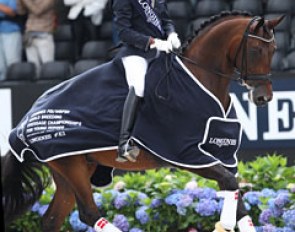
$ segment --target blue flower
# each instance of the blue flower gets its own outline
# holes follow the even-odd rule
[[[40,205],[39,209],[38,210],[38,214],[41,216],[43,216],[47,210],[49,206],[48,204],[44,205]]]
[[[72,212],[70,216],[69,221],[73,230],[76,231],[83,231],[87,230],[88,226],[89,225],[87,225],[80,220],[78,211],[76,210]]]
[[[144,204],[144,200],[147,198],[149,197],[144,193],[140,192],[139,192],[137,196],[137,199],[135,204],[138,205],[143,205]]]
[[[270,219],[273,215],[272,211],[269,209],[265,209],[267,210],[262,211],[259,217],[259,220],[260,224],[265,225],[270,223],[269,219],[270,221]]]
[[[103,206],[103,198],[101,194],[100,193],[96,193],[96,191],[93,195],[94,200],[97,207],[100,208]]]
[[[244,205],[247,211],[250,211],[251,210],[251,206],[248,202],[244,202]]]
[[[273,198],[276,197],[277,194],[273,189],[265,188],[261,191],[262,196],[265,197]]]
[[[288,210],[284,212],[282,217],[285,223],[285,226],[289,227],[295,230],[295,209],[291,210]]]
[[[263,232],[263,230],[262,226],[255,226],[255,228],[256,232]]]
[[[34,212],[38,212],[38,211],[41,206],[42,205],[38,202],[37,202],[32,206],[31,211]]]
[[[178,214],[182,215],[186,215],[187,209],[185,209],[193,203],[193,197],[192,199],[189,195],[185,194],[181,194],[179,199],[177,203],[176,204]]]
[[[285,205],[289,203],[290,202],[289,198],[289,194],[287,193],[280,193],[275,199],[274,203],[278,208],[283,209]]]
[[[113,224],[117,227],[124,232],[128,232],[129,230],[129,224],[128,220],[125,216],[121,214],[117,214],[117,216],[116,214],[113,220]]]
[[[136,209],[135,215],[136,219],[138,219],[139,220],[141,224],[145,224],[149,222],[150,220],[149,214],[145,211],[149,208],[146,206],[141,206],[137,211]]]
[[[138,228],[133,228],[129,231],[132,232],[144,232],[144,231]]]
[[[211,216],[215,214],[215,212],[218,212],[219,206],[216,200],[206,199],[201,199],[196,205],[194,210],[202,216]]]
[[[269,199],[268,202],[269,208],[272,212],[275,218],[276,217],[280,217],[282,215],[283,211],[283,209],[279,208],[275,203],[275,199],[273,198],[271,199]]]
[[[170,195],[165,198],[165,202],[169,205],[176,205],[179,200],[180,199],[182,194],[180,193],[174,193]]]
[[[276,232],[276,227],[270,224],[268,224],[262,227],[263,230],[261,231],[266,232]]]
[[[202,190],[201,188],[201,192],[200,190],[197,197],[200,199],[216,199],[217,195],[216,192],[217,191],[211,188],[203,188]]]
[[[160,199],[155,198],[157,199],[152,199],[150,207],[153,209],[158,207],[162,204],[162,200]]]
[[[261,193],[257,191],[250,191],[246,193],[245,193],[243,197],[243,199],[247,201],[250,205],[257,205],[261,204],[261,202],[259,198],[261,195]]]
[[[124,207],[124,206],[128,206],[130,202],[131,198],[128,194],[127,192],[122,192],[124,193],[119,193],[115,198],[113,203],[115,208],[118,209],[120,209]]]

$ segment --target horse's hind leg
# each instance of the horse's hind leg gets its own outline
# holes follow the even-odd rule
[[[249,232],[255,232],[255,229],[251,221],[251,219],[247,214],[247,210],[246,210],[243,202],[242,197],[239,191],[239,186],[236,177],[229,171],[224,167],[220,165],[216,165],[211,167],[200,169],[190,169],[190,171],[196,173],[201,176],[208,179],[212,179],[217,181],[219,186],[222,191],[222,197],[224,197],[224,203],[223,208],[221,212],[221,216],[220,221],[221,226],[217,226],[216,231],[226,231],[223,229],[229,230],[233,230],[235,226],[237,221],[238,221],[239,230],[242,232],[248,231]]]
[[[52,170],[54,181],[56,186],[56,190],[53,198],[47,210],[42,219],[42,231],[47,232],[59,232],[61,227],[64,223],[65,219],[73,208],[75,204],[75,196],[70,185],[64,180],[64,178],[57,173],[53,171]]]
[[[90,178],[93,173],[95,169],[96,165],[88,163],[84,155],[78,155],[76,156],[72,156],[55,160],[50,162],[50,166],[62,176],[74,192],[79,211],[80,220],[90,226],[93,226],[97,220],[101,217],[101,213],[99,212],[98,208],[95,203],[93,198],[91,185]]]

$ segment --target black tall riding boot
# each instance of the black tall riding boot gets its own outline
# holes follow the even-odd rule
[[[136,161],[136,157],[139,153],[139,149],[135,146],[129,143],[130,134],[133,128],[136,115],[137,108],[139,104],[140,98],[135,93],[134,87],[130,87],[129,92],[127,96],[124,104],[122,120],[119,141],[118,152],[118,156],[117,161],[120,162],[130,161],[134,162]]]

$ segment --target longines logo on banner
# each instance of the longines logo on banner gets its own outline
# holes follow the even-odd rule
[[[209,144],[214,144],[220,147],[225,146],[235,146],[237,144],[237,140],[236,139],[220,138],[214,138],[210,137],[209,142]]]
[[[295,91],[275,91],[273,94],[273,100],[269,102],[267,107],[263,109],[258,108],[253,104],[248,101],[247,97],[247,93],[243,93],[241,100],[246,102],[247,107],[244,108],[235,93],[231,94],[237,113],[238,117],[241,121],[243,128],[243,130],[248,140],[251,141],[262,140],[266,142],[269,141],[280,140],[278,141],[286,140],[290,141],[291,140],[295,141]],[[257,111],[263,111],[262,113]],[[264,124],[264,127],[261,126]]]

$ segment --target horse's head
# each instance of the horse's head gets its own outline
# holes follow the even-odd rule
[[[182,57],[193,73],[222,102],[225,108],[228,104],[227,91],[219,91],[222,90],[228,90],[229,81],[234,79],[238,80],[249,89],[249,99],[258,106],[264,105],[272,99],[272,83],[269,77],[271,69],[271,61],[276,48],[274,36],[274,28],[280,23],[284,16],[269,20],[259,17],[252,17],[246,12],[232,11],[234,12],[223,12],[219,15],[214,16],[204,22],[201,26],[183,45],[184,56]],[[232,77],[235,71],[239,74],[238,78]]]
[[[271,69],[271,61],[276,48],[273,29],[280,23],[284,16],[283,16],[270,20],[264,20],[263,18],[257,17],[252,18],[248,23],[237,50],[235,60],[236,68],[240,74],[241,83],[249,89],[249,100],[258,106],[262,106],[272,100],[272,83],[269,77]]]

